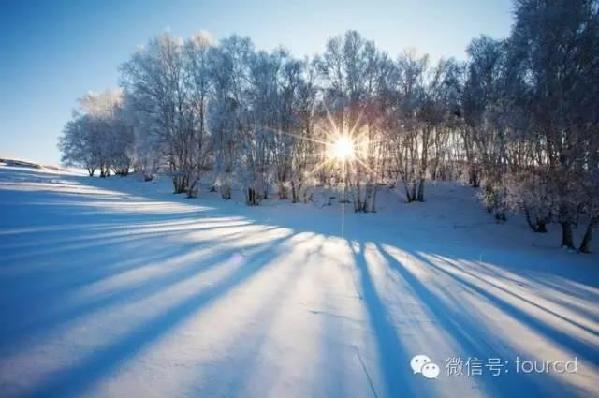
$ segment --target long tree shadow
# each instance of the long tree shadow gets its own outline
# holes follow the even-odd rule
[[[535,282],[544,287],[551,290],[556,291],[568,297],[574,297],[580,300],[587,301],[591,303],[599,303],[599,283],[594,284],[593,281],[589,281],[588,285],[583,285],[578,282],[573,283],[573,282],[566,279],[561,281],[561,283],[551,281],[546,278],[537,278],[531,275],[531,279],[535,280]],[[595,315],[595,320],[597,320],[597,315]],[[580,284],[577,286],[574,284]]]
[[[237,246],[222,250],[199,262],[195,263],[194,253],[201,254],[203,249],[212,245],[208,244],[201,245],[189,244],[179,249],[176,255],[170,253],[161,257],[158,261],[167,259],[171,262],[176,262],[178,258],[185,259],[186,264],[176,267],[166,273],[160,273],[156,276],[144,281],[136,282],[130,282],[119,288],[113,289],[102,295],[93,297],[89,300],[78,302],[73,306],[65,308],[36,317],[30,322],[22,323],[18,322],[12,323],[10,329],[0,328],[1,348],[5,355],[20,349],[22,343],[39,334],[47,334],[65,324],[70,323],[84,316],[89,316],[100,310],[104,310],[115,304],[124,303],[128,304],[136,302],[161,291],[190,277],[199,275],[206,272],[243,251],[256,251],[256,255],[260,255],[262,247],[267,247],[271,242],[260,243]],[[228,240],[234,241],[239,239],[239,232]],[[218,243],[226,245],[227,241]]]
[[[364,244],[356,242],[357,248],[353,246],[352,242],[348,242],[353,253],[359,278],[360,294],[366,308],[369,321],[375,336],[375,341],[380,367],[384,381],[384,392],[381,396],[395,397],[404,396],[417,396],[413,385],[414,381],[411,370],[409,366],[410,356],[404,349],[389,315],[385,305],[379,296],[373,282],[365,256]],[[381,392],[377,392],[378,397]]]
[[[180,236],[176,236],[177,240],[170,244],[164,239],[150,238],[135,240],[130,239],[112,244],[105,244],[108,252],[100,257],[94,255],[88,256],[87,250],[75,250],[62,260],[51,258],[52,263],[60,262],[60,267],[49,267],[43,262],[39,262],[37,268],[31,269],[27,268],[25,263],[20,265],[26,270],[15,270],[14,275],[9,273],[1,277],[2,282],[8,285],[22,286],[21,281],[28,281],[39,282],[32,286],[28,286],[24,294],[42,296],[46,294],[61,294],[96,282],[104,278],[140,267],[148,261],[178,257],[180,253],[199,248],[212,246],[216,243],[234,242],[245,234],[256,232],[266,232],[276,227],[265,227],[252,229],[236,230],[215,236],[184,239]],[[78,257],[79,261],[71,260]]]
[[[94,197],[98,192],[86,192],[75,195],[64,192],[40,189],[33,191],[12,191],[3,187],[0,191],[2,195],[2,204],[5,212],[4,228],[9,229],[2,234],[10,235],[11,230],[21,228],[26,220],[29,230],[43,230],[53,226],[48,224],[48,219],[35,217],[40,214],[46,213],[59,220],[62,228],[83,223],[92,224],[100,219],[104,223],[118,223],[122,224],[148,221],[147,217],[151,214],[153,221],[171,221],[188,219],[190,216],[215,214],[217,209],[201,206],[197,203],[183,202],[177,199],[166,201],[162,197],[162,201],[154,197],[146,197],[124,192],[114,192],[114,196],[98,199]]]
[[[79,261],[63,260],[69,264],[62,264],[58,267],[44,266],[42,271],[32,273],[32,271],[20,272],[15,275],[8,273],[1,275],[0,282],[6,287],[0,291],[0,297],[4,305],[0,310],[3,319],[13,319],[11,323],[0,324],[0,334],[8,332],[12,327],[22,325],[32,318],[41,317],[37,321],[56,315],[51,309],[57,305],[64,307],[63,303],[74,293],[83,292],[87,286],[97,283],[104,279],[113,277],[144,268],[161,261],[180,261],[185,253],[210,248],[216,243],[228,245],[237,243],[247,230],[219,234],[220,239],[190,239],[187,243],[171,245],[153,240],[143,241],[135,245],[129,243],[111,247],[105,255],[88,257],[85,252],[74,252],[70,258],[76,257]],[[259,230],[264,232],[275,227],[264,227]],[[37,304],[44,301],[43,308]],[[174,272],[180,272],[175,267]],[[76,305],[86,305],[82,302]],[[56,258],[50,261],[57,262]]]
[[[45,234],[30,232],[21,232],[16,243],[11,243],[11,238],[5,238],[0,244],[0,250],[5,252],[12,251],[16,253],[5,256],[3,260],[3,266],[10,265],[9,260],[17,260],[45,256],[50,254],[54,255],[61,252],[92,248],[98,245],[117,243],[129,240],[135,240],[158,236],[164,237],[176,236],[182,233],[189,233],[202,230],[236,228],[243,227],[256,224],[250,221],[240,221],[232,220],[223,226],[223,221],[215,221],[211,218],[194,218],[190,217],[181,222],[177,222],[166,220],[160,223],[155,222],[117,223],[95,227],[78,227],[73,229],[72,234],[65,234],[60,231],[49,231]]]
[[[188,298],[170,308],[165,312],[140,325],[135,330],[104,348],[98,349],[66,369],[62,369],[48,376],[46,381],[36,386],[30,396],[61,397],[79,395],[118,366],[156,341],[162,336],[185,320],[234,288],[243,284],[246,280],[254,275],[276,259],[279,253],[285,250],[284,243],[295,235],[291,234],[269,242],[269,247],[251,257],[247,261],[217,283],[199,291]]]
[[[599,351],[594,347],[584,342],[577,339],[573,336],[550,326],[544,322],[503,299],[453,273],[449,272],[423,257],[417,253],[412,253],[413,256],[429,266],[433,269],[447,276],[461,285],[483,297],[488,300],[504,313],[508,316],[529,327],[541,335],[551,340],[556,344],[574,352],[580,357],[594,364],[599,364]],[[516,297],[526,303],[530,301]],[[556,317],[565,322],[562,316]],[[548,313],[554,316],[554,311]],[[585,328],[584,331],[592,332]],[[543,307],[536,306],[542,309]]]
[[[466,275],[502,292],[511,297],[536,308],[545,312],[556,318],[557,318],[599,338],[599,332],[568,317],[560,314],[553,310],[506,288],[497,284],[492,281],[480,276],[473,272],[467,270],[459,265],[456,261],[452,261],[437,255],[433,255],[434,258],[445,263],[461,273]],[[435,269],[448,275],[450,274],[458,278],[460,282],[466,283],[464,278],[452,273],[448,272],[431,261],[418,254],[419,258],[433,266]]]
[[[568,308],[573,312],[596,323],[599,319],[599,315],[593,313],[591,309],[572,302],[572,298],[588,303],[599,302],[599,295],[585,287],[574,288],[565,286],[575,283],[569,280],[562,280],[562,286],[547,281],[547,277],[541,278],[533,272],[525,272],[513,276],[514,270],[497,269],[497,266],[491,265],[481,262],[476,263],[474,268],[463,263],[461,258],[449,258],[433,252],[431,256],[458,268],[463,272],[467,273],[488,284],[492,284],[516,298],[520,299],[551,313],[555,316],[586,330],[591,333],[599,335],[597,331],[587,327],[576,321],[558,313],[534,301],[527,299],[521,295],[505,287],[496,285],[491,280],[499,281],[506,286],[524,287],[529,291],[534,291],[547,302]],[[568,298],[556,298],[556,294]]]
[[[412,252],[420,252],[433,254],[446,258],[453,258],[477,263],[483,272],[486,268],[484,263],[489,263],[502,270],[503,274],[495,274],[499,277],[506,279],[506,272],[521,276],[530,282],[534,282],[562,292],[567,295],[576,297],[593,302],[599,301],[599,293],[596,289],[599,285],[599,276],[592,257],[574,257],[569,253],[557,249],[549,255],[528,250],[523,250],[514,252],[500,246],[496,247],[477,247],[475,240],[470,247],[454,247],[446,248],[441,244],[424,244],[416,243],[408,245]],[[563,283],[551,286],[546,280],[558,277]],[[577,288],[570,288],[570,284],[577,284]],[[392,245],[398,246],[397,242],[387,242]],[[570,264],[573,260],[577,260],[577,264]]]
[[[447,302],[440,298],[403,265],[397,258],[390,254],[385,248],[378,243],[377,247],[388,263],[390,267],[398,273],[412,289],[421,302],[425,304],[430,312],[438,321],[444,332],[461,347],[466,358],[476,358],[483,361],[489,358],[510,358],[514,353],[498,343],[492,331],[484,326],[467,311],[460,311],[456,303]],[[487,391],[493,396],[519,396],[523,394],[530,396],[543,396],[548,394],[558,396],[573,396],[572,386],[567,385],[551,376],[545,375],[537,377],[513,372],[496,377],[486,372],[477,377],[482,380]]]
[[[250,338],[244,338],[241,350],[243,354],[235,356],[233,364],[231,358],[223,366],[216,369],[214,375],[233,372],[228,379],[228,383],[224,384],[218,395],[230,397],[244,396],[244,390],[251,382],[261,362],[260,353],[261,349],[270,343],[268,330],[276,319],[285,309],[285,299],[292,295],[294,289],[307,271],[305,266],[311,258],[318,254],[322,243],[308,249],[302,258],[301,265],[295,265],[283,281],[279,281],[274,289],[268,291],[263,299],[267,304],[258,309],[252,318],[259,319],[263,329],[259,331],[254,330]],[[312,245],[315,237],[313,236],[300,243],[295,245],[287,255],[293,256],[294,251],[305,245]],[[255,371],[238,372],[238,369],[251,369]]]

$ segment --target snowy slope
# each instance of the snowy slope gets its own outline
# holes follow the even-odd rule
[[[303,397],[480,396],[599,396],[599,256],[568,253],[557,248],[557,230],[545,235],[531,233],[518,217],[498,226],[477,203],[473,189],[449,183],[430,186],[426,203],[404,204],[396,192],[381,191],[378,214],[342,216],[339,203],[327,208],[272,200],[255,209],[205,193],[195,201],[171,194],[167,179],[145,184],[132,177],[91,178],[67,172],[1,167],[0,178],[0,396],[195,396]],[[538,362],[578,360],[576,373],[518,374],[516,358]],[[441,374],[434,380],[412,372],[410,358],[424,353],[440,366]],[[482,374],[448,375],[448,359],[464,360],[477,357],[482,363]],[[489,365],[498,358],[502,364],[500,375],[494,376]]]

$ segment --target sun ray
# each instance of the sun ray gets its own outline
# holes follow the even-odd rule
[[[356,161],[362,165],[366,170],[372,173],[375,173],[375,171],[371,168],[363,161],[360,158],[356,158]]]
[[[279,134],[283,134],[292,137],[302,140],[304,140],[327,145],[326,141],[313,138],[304,136],[297,134],[292,133],[281,130],[280,130],[269,128],[271,131]]]

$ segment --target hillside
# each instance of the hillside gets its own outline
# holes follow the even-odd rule
[[[558,228],[552,225],[549,234],[532,234],[519,216],[498,225],[483,209],[472,188],[453,183],[428,184],[426,203],[404,203],[401,194],[387,188],[380,191],[377,214],[355,214],[335,201],[324,207],[321,193],[314,204],[292,204],[286,201],[266,200],[262,206],[246,207],[239,198],[224,202],[215,194],[202,191],[198,200],[171,194],[171,185],[165,176],[145,184],[135,176],[100,179],[57,170],[1,166],[0,179],[0,395],[89,396],[278,396],[283,397],[356,396],[506,396],[522,395],[587,396],[599,394],[599,257],[560,250]],[[524,373],[515,361],[576,361],[576,372]],[[409,360],[422,353],[439,365],[440,374],[433,380],[414,373]],[[467,359],[481,361],[481,375],[465,373]],[[450,365],[463,360],[463,375],[450,374]],[[496,376],[490,366],[498,360],[501,365]]]

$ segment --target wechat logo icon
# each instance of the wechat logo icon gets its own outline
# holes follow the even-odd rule
[[[427,355],[420,354],[415,356],[411,359],[410,364],[414,374],[420,374],[424,377],[428,379],[433,379],[438,377],[440,373],[440,369],[438,365],[431,360]]]

